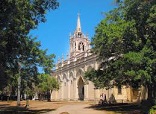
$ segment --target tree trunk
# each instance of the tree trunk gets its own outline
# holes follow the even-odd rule
[[[51,94],[50,90],[48,91],[47,92],[47,99],[50,103],[51,99]]]
[[[153,98],[156,98],[156,81],[153,85]]]
[[[148,100],[152,100],[153,97],[152,92],[153,94],[152,89],[152,85],[150,84],[147,85],[148,89]]]

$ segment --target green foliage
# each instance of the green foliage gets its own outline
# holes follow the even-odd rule
[[[60,89],[59,88],[59,84],[57,80],[56,79],[56,78],[49,76],[51,75],[45,74],[40,74],[38,77],[38,85],[37,86],[39,90],[39,92],[43,93],[44,92],[50,91],[51,89],[51,91],[56,90]]]
[[[32,38],[29,34],[30,30],[37,28],[38,24],[46,21],[45,15],[47,11],[52,9],[53,10],[57,8],[59,4],[56,0],[1,0],[0,3],[0,57],[0,78],[1,76],[0,85],[0,90],[1,90],[10,84],[14,89],[10,89],[9,91],[16,91],[17,81],[18,74],[20,69],[22,80],[23,87],[24,89],[27,85],[31,90],[33,88],[31,83],[35,83],[38,72],[37,68],[38,66],[43,67],[46,73],[49,73],[53,66],[53,61],[54,55],[47,55],[46,50],[41,50],[40,47],[40,42],[36,42],[36,38]],[[22,66],[19,68],[18,62],[21,62]]]
[[[154,106],[150,109],[149,114],[155,114],[156,112],[156,105]]]
[[[106,80],[104,83],[103,79],[104,81],[103,77],[104,78],[102,74],[102,71],[98,70],[100,71],[97,71],[93,69],[87,72],[85,72],[85,77],[83,78],[87,78],[86,79],[91,81],[95,83],[94,84],[97,88],[101,88],[105,86],[107,84],[108,84]]]
[[[101,65],[99,69],[104,69],[102,70],[93,70],[86,73],[86,78],[94,82],[96,87],[109,87],[115,85],[128,84],[136,88],[142,85],[147,86],[149,91],[148,97],[152,98],[156,97],[156,67],[156,42],[155,38],[156,28],[155,18],[156,10],[156,0],[145,1],[147,0],[125,0],[120,2],[118,8],[115,9],[106,14],[106,18],[102,20],[100,24],[96,28],[95,34],[92,40],[93,52],[98,55],[100,60],[102,61]]]

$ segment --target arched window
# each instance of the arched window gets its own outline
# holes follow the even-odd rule
[[[78,50],[84,51],[84,46],[83,42],[80,42],[78,46]]]
[[[79,39],[82,35],[82,33],[79,32],[78,35]]]

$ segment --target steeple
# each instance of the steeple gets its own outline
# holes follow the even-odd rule
[[[80,18],[80,14],[78,13],[77,23],[76,32],[81,32],[81,27]]]
[[[70,35],[70,57],[74,57],[79,54],[83,52],[87,52],[88,49],[90,49],[90,42],[88,38],[88,36],[84,35],[81,30],[80,15],[78,14],[77,22],[76,29],[73,34]]]

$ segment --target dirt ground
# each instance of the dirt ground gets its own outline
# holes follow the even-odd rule
[[[56,114],[57,114],[58,111],[61,111],[58,113],[60,114],[60,112],[63,113],[62,109],[63,110],[69,109],[66,112],[66,114],[68,114],[67,112],[72,111],[69,113],[77,114],[74,112],[78,112],[77,110],[85,109],[86,113],[91,110],[92,113],[94,109],[94,113],[97,109],[97,111],[103,111],[103,113],[101,114],[109,114],[113,112],[115,112],[112,114],[140,114],[138,109],[139,109],[137,105],[125,104],[120,104],[108,106],[97,106],[96,107],[95,102],[79,101],[72,101],[56,102],[38,101],[34,101],[30,100],[29,102],[29,106],[28,108],[24,107],[26,106],[26,101],[21,101],[21,103],[20,107],[17,107],[17,101],[0,101],[0,114],[39,114],[43,113],[50,114],[56,112]],[[69,110],[71,107],[73,107],[72,110]],[[87,109],[85,108],[83,108],[83,106],[88,108]],[[80,109],[77,108],[79,105]],[[135,112],[136,113],[131,113],[131,112]],[[101,113],[99,112],[98,112],[99,114]]]
[[[40,101],[34,101],[30,100],[29,103],[29,109],[32,110],[48,109],[57,109],[57,108],[62,106],[66,104],[66,102],[54,102]],[[0,109],[4,109],[10,107],[16,107],[17,105],[17,101],[1,101],[0,104]],[[26,105],[26,101],[21,101],[20,104],[21,104],[20,107],[25,107]]]
[[[97,110],[89,107],[92,105],[88,104],[75,104],[69,105],[70,104],[63,106],[59,108],[55,111],[52,111],[45,114],[120,114],[122,113],[117,113],[110,111],[101,110]]]
[[[40,101],[34,101],[30,100],[29,103],[29,107],[27,108],[25,108],[26,104],[26,101],[21,101],[20,104],[21,104],[20,107],[17,107],[17,101],[0,101],[0,114],[16,114],[16,113],[20,114],[18,113],[23,114],[31,114],[29,113],[33,114],[44,113],[56,110],[57,109],[60,107],[61,107],[68,104],[68,105],[71,104],[69,105],[76,104],[83,104],[81,103],[85,104],[89,103],[89,104],[92,102],[73,102],[75,101],[69,102],[56,102],[52,101],[54,102]]]

